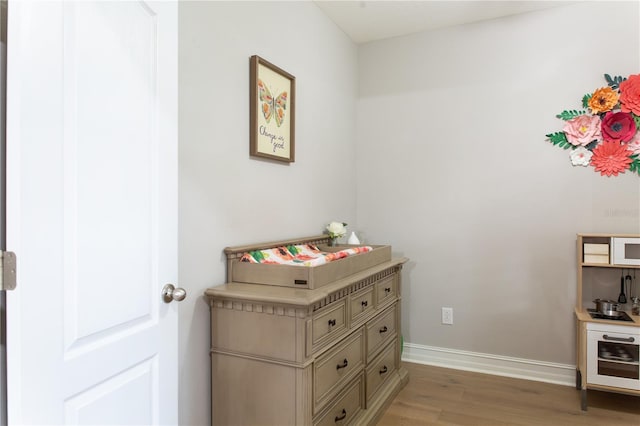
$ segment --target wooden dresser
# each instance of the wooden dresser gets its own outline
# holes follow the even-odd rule
[[[233,282],[206,290],[211,312],[212,425],[320,425],[373,424],[408,380],[408,372],[400,366],[401,341],[400,328],[401,269],[407,258],[386,261],[316,289],[305,289]]]

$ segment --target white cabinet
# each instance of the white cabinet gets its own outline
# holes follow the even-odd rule
[[[636,327],[620,326],[590,322],[587,326],[587,384],[592,384],[640,391],[640,328]]]

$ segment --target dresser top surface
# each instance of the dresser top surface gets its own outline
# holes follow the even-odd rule
[[[231,282],[223,284],[219,286],[209,288],[205,291],[205,295],[211,299],[223,299],[246,300],[258,301],[263,302],[282,303],[301,306],[307,306],[317,302],[338,291],[356,282],[387,269],[401,265],[407,262],[408,258],[403,257],[390,260],[354,274],[317,289],[300,289],[270,285]]]

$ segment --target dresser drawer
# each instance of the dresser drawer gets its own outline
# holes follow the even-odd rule
[[[384,279],[376,283],[375,287],[377,296],[377,307],[383,306],[388,303],[396,299],[397,295],[396,282],[394,278],[396,276],[392,276]]]
[[[350,383],[344,389],[338,396],[334,402],[314,422],[314,426],[324,426],[347,425],[352,423],[364,407],[364,379],[361,373]]]
[[[309,356],[321,346],[326,343],[332,342],[339,333],[346,329],[346,304],[344,300],[343,302],[325,308],[316,312],[311,320],[307,325],[307,346],[306,348],[307,356]]]
[[[374,293],[374,287],[371,286],[357,292],[350,296],[350,318],[352,324],[360,321],[364,321],[374,309],[373,297]]]
[[[384,383],[391,375],[395,369],[398,354],[397,345],[397,339],[393,339],[386,347],[380,355],[367,367],[366,376],[366,389],[367,401],[370,401],[373,396]]]
[[[394,305],[378,315],[366,324],[367,336],[367,360],[371,359],[381,347],[393,337],[396,333],[397,305]]]
[[[362,370],[364,363],[364,341],[363,328],[343,339],[336,347],[323,354],[314,362],[313,371],[313,379],[314,413],[317,413],[333,399],[343,385]]]

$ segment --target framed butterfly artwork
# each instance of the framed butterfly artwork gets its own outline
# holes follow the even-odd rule
[[[254,54],[250,59],[250,120],[251,124],[250,151],[251,156],[268,158],[274,160],[291,163],[295,161],[295,77],[278,67]]]

